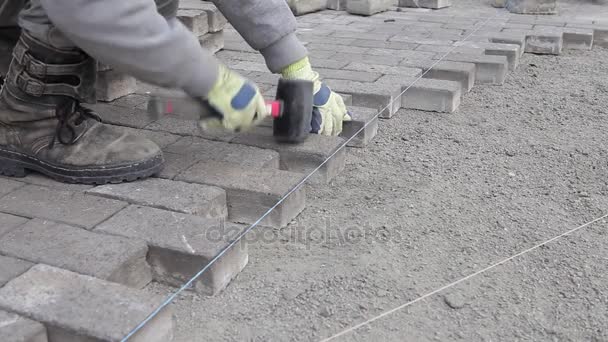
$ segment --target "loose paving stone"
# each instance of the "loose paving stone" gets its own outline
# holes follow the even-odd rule
[[[506,33],[500,32],[502,33],[495,34],[488,38],[489,42],[503,44],[514,44],[520,46],[520,57],[525,52],[525,48],[526,34],[512,34]]]
[[[117,235],[146,241],[149,247],[147,259],[153,271],[153,276],[156,281],[179,287],[189,280],[214,258],[236,235],[218,219],[207,219],[196,216],[176,213],[163,210],[132,205],[126,208],[113,217],[96,228],[95,232]],[[244,240],[228,251],[198,279],[193,284],[196,291],[204,294],[213,295],[219,293],[244,268],[248,260],[247,247]]]
[[[173,153],[164,151],[163,153],[165,160],[165,164],[162,171],[158,175],[159,178],[168,179],[172,179],[180,173],[199,161],[194,160],[187,155]]]
[[[94,105],[89,105],[101,118],[103,122],[121,126],[124,126],[136,128],[143,128],[155,120],[144,110],[132,107],[128,108],[120,106],[116,106],[111,104],[98,103]]]
[[[167,152],[184,155],[195,161],[212,161],[227,162],[240,165],[247,168],[252,168],[256,169],[261,168],[279,168],[279,164],[280,160],[279,153],[271,149],[260,148],[253,146],[242,146],[237,144],[233,144],[218,142],[192,137],[184,137],[166,148]],[[238,140],[239,137],[247,133],[242,133],[234,136],[233,140]]]
[[[523,14],[555,14],[557,10],[556,0],[509,0],[506,4],[506,8],[512,13]]]
[[[484,54],[485,50],[481,48],[477,47],[467,46],[453,46],[431,45],[421,45],[415,49],[421,51],[441,53],[457,53],[476,54],[480,55]]]
[[[347,0],[346,9],[347,13],[369,16],[378,13],[383,12],[388,10],[390,6],[390,1],[384,0]]]
[[[177,13],[177,17],[184,25],[189,30],[196,36],[201,36],[209,32],[209,26],[208,21],[207,14],[204,10],[183,9],[179,9]]]
[[[355,138],[354,138],[348,142],[347,146],[361,148],[367,146],[376,135],[378,130],[378,111],[370,108],[348,106],[348,109],[352,117],[352,121],[345,121],[343,124],[343,130],[340,136],[346,139],[350,138],[358,132]]]
[[[11,179],[5,178],[0,177],[0,197],[4,196],[12,192],[20,187],[24,186],[24,183],[16,181]]]
[[[461,84],[458,82],[441,80],[427,79],[420,79],[411,86],[404,85],[404,90],[407,88],[401,98],[403,108],[452,113],[459,107],[461,100]]]
[[[0,211],[25,217],[45,219],[56,221],[83,227],[89,229],[113,215],[127,205],[125,202],[107,199],[95,196],[86,195],[81,192],[67,191],[34,185],[26,185],[0,199]]]
[[[421,8],[438,9],[445,8],[451,6],[451,0],[399,0],[398,5],[400,7],[408,7]]]
[[[109,184],[96,187],[86,192],[89,194],[124,201],[132,204],[136,204],[183,213],[195,215],[207,218],[227,218],[226,194],[222,189],[214,187],[197,184],[193,184],[163,179],[155,179],[153,178],[135,182],[116,184]]]
[[[358,82],[341,80],[325,79],[324,82],[333,90],[337,92],[349,94],[352,96],[354,106],[371,108],[381,112],[380,116],[384,118],[389,118],[400,109],[400,101],[401,85],[377,81],[373,83]]]
[[[225,44],[223,31],[219,31],[212,33],[208,33],[199,37],[199,42],[202,47],[207,50],[214,54],[218,52],[224,48]]]
[[[0,213],[0,237],[6,233],[28,221],[28,219],[23,217],[11,215],[10,214]]]
[[[33,263],[23,260],[5,256],[0,255],[0,287],[4,286],[8,282],[13,279],[19,276],[25,272],[34,265]],[[2,336],[1,331],[2,321],[0,318],[0,336]]]
[[[563,48],[563,34],[561,30],[557,29],[558,30],[542,30],[534,31],[526,36],[526,42],[525,51],[526,53],[547,54],[560,55]]]
[[[150,130],[144,129],[135,129],[130,127],[122,126],[116,126],[116,129],[124,131],[130,134],[146,138],[152,141],[157,144],[161,149],[175,142],[181,138],[180,135],[159,131]]]
[[[402,64],[412,67],[417,67],[422,69],[424,78],[443,80],[460,82],[462,89],[468,92],[472,89],[475,83],[476,67],[474,63],[457,62],[447,61],[441,61],[431,60],[433,61],[415,62],[410,62]]]
[[[0,310],[0,339],[4,342],[48,342],[46,329],[42,324],[15,314]]]
[[[327,8],[332,10],[341,11],[345,11],[346,9],[347,1],[349,0],[327,0]]]
[[[0,237],[0,254],[21,259],[36,263],[41,263],[58,267],[79,273],[141,289],[151,281],[151,274],[150,269],[145,260],[147,251],[146,244],[138,240],[126,239],[121,237],[95,233],[83,229],[45,220],[34,219],[14,229]]]
[[[289,6],[293,13],[297,16],[318,11],[323,10],[327,8],[327,0],[286,0]]]
[[[495,43],[473,42],[464,42],[463,45],[466,46],[484,49],[486,55],[492,55],[503,56],[507,57],[507,59],[509,66],[509,70],[514,71],[519,64],[519,59],[521,55],[520,46],[515,44],[501,44]]]
[[[228,142],[233,138],[234,134],[227,132],[220,131],[214,132],[201,130],[201,129],[197,121],[188,119],[181,119],[178,114],[174,116],[170,115],[166,115],[144,127],[146,130],[170,133],[175,135],[200,137],[211,140]]]
[[[96,96],[98,101],[106,101],[104,102],[112,101],[118,98],[134,93],[137,87],[137,82],[134,77],[119,72],[115,70],[107,70],[99,72],[98,71],[96,87]]]
[[[600,27],[594,27],[594,45],[606,48],[608,48],[608,26],[604,26]]]
[[[315,169],[328,158],[331,157],[309,180],[310,182],[324,184],[329,182],[336,176],[341,173],[345,165],[345,149],[338,149],[343,145],[344,139],[337,137],[333,137],[311,134],[304,142],[297,144],[287,144],[277,143],[272,135],[272,129],[268,127],[258,127],[251,131],[239,135],[232,141],[235,143],[269,149],[277,151],[280,155],[280,168],[284,170],[300,173],[308,173]]]
[[[325,78],[335,79],[348,80],[362,82],[373,82],[379,79],[383,75],[380,73],[369,72],[358,70],[360,71],[344,70],[329,69],[321,68],[316,68],[315,71],[316,71]]]
[[[508,62],[507,57],[501,56],[481,55],[451,54],[445,57],[445,60],[460,62],[474,63],[476,66],[476,77],[475,79],[476,83],[503,84],[505,79],[508,68]]]
[[[187,182],[205,184],[220,187],[226,191],[229,221],[240,223],[253,223],[263,215],[267,210],[273,206],[302,179],[303,175],[287,171],[272,169],[256,169],[246,168],[236,164],[217,162],[199,162],[178,175],[175,179]],[[262,225],[279,228],[284,227],[300,213],[305,207],[305,189],[301,186],[271,212],[261,223]]]
[[[357,70],[371,73],[375,73],[383,75],[392,75],[410,77],[419,77],[422,73],[422,69],[417,67],[397,66],[393,66],[379,65],[364,63],[356,62],[353,62],[344,67],[344,69],[349,70]]]
[[[218,32],[223,30],[227,23],[226,19],[221,13],[215,5],[209,2],[205,2],[198,0],[179,0],[179,8],[186,10],[200,10],[205,11],[208,19],[208,32]]]
[[[587,50],[591,49],[593,45],[594,35],[594,31],[591,29],[563,28],[563,48],[566,49]]]
[[[37,265],[0,289],[0,307],[45,324],[49,342],[62,341],[120,341],[136,326],[161,304],[162,298],[152,294],[113,283],[45,265]],[[153,319],[129,340],[135,342],[161,342],[171,341],[173,337],[173,314],[171,306],[167,306]]]

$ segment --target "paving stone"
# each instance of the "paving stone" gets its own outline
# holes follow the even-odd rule
[[[338,11],[344,11],[346,10],[347,0],[327,0],[327,8],[330,9]]]
[[[422,73],[422,69],[413,67],[401,66],[393,66],[379,65],[364,63],[356,62],[353,62],[344,67],[344,69],[349,70],[357,70],[372,73],[377,73],[385,75],[395,75],[409,77],[419,77]]]
[[[268,67],[263,63],[254,62],[246,61],[234,61],[227,64],[229,65],[231,69],[258,72],[264,73],[268,72]]]
[[[506,8],[512,13],[523,14],[555,14],[557,10],[556,0],[509,0],[506,4]]]
[[[119,72],[115,70],[106,70],[97,73],[96,91],[97,101],[112,101],[118,98],[134,93],[138,84],[134,77]]]
[[[87,195],[81,192],[67,191],[34,185],[27,185],[20,188],[14,192],[0,199],[0,211],[26,217],[45,219],[56,221],[83,227],[89,229],[116,213],[127,204],[123,202]]]
[[[361,107],[357,107],[349,106],[348,109],[352,116],[352,120],[343,122],[343,130],[340,136],[346,139],[348,139],[354,135],[360,130],[363,130],[354,138],[348,142],[347,146],[352,147],[359,147],[359,148],[367,146],[376,135],[378,130],[378,119],[377,110]]]
[[[380,117],[389,118],[400,108],[400,99],[401,85],[397,84],[383,83],[378,82],[370,83],[358,82],[341,80],[325,79],[324,82],[333,90],[340,93],[350,94],[352,97],[353,105],[356,106],[370,108],[381,111]]]
[[[566,49],[589,50],[593,47],[594,34],[594,30],[590,29],[564,28],[563,33],[563,48]]]
[[[522,34],[512,34],[501,32],[488,37],[489,42],[503,44],[514,44],[520,46],[520,56],[524,54],[525,49],[525,45],[526,35]]]
[[[359,54],[353,54],[338,52],[331,59],[352,62],[358,62],[374,64],[394,66],[397,66],[404,58],[400,56],[390,55],[381,55]]]
[[[349,43],[349,45],[362,47],[375,48],[393,49],[402,50],[414,50],[419,44],[415,43],[411,43],[394,41],[384,41],[361,39],[356,39]]]
[[[438,9],[445,8],[451,6],[451,0],[399,0],[398,5],[400,7],[408,7],[421,8]]]
[[[600,27],[594,27],[594,45],[606,48],[608,48],[608,26],[604,26]]]
[[[321,68],[314,69],[324,78],[336,79],[349,80],[361,82],[373,82],[379,79],[383,74],[373,72],[348,70],[341,70]]]
[[[5,256],[0,255],[0,287],[4,286],[8,282],[13,279],[19,276],[25,272],[34,265],[33,263],[23,260]],[[2,335],[2,327],[2,319],[0,319],[0,338]]]
[[[0,310],[0,339],[4,342],[48,342],[46,328],[42,324],[15,314]]]
[[[126,96],[122,97],[111,102],[111,105],[115,106],[131,108],[146,109],[149,98],[150,97],[142,94],[131,94]]]
[[[272,136],[272,129],[265,127],[258,127],[251,132],[238,135],[232,142],[267,149],[271,149],[277,151],[280,155],[280,168],[284,170],[300,173],[308,173],[315,169],[330,156],[333,157],[321,167],[309,181],[313,183],[328,183],[344,169],[345,163],[345,149],[336,150],[341,147],[344,141],[342,138],[312,134],[303,142],[299,144],[285,144],[277,143]]]
[[[0,213],[0,237],[6,233],[28,221],[28,219],[23,217],[11,215],[10,214]]]
[[[0,197],[4,196],[10,193],[23,186],[25,184],[24,183],[10,179],[6,178],[0,177]]]
[[[563,47],[563,33],[559,30],[544,30],[542,31],[534,31],[526,36],[526,42],[525,51],[526,53],[545,54],[550,54],[557,55],[561,54]]]
[[[235,51],[228,51],[224,51],[218,52],[216,56],[220,59],[224,61],[228,61],[237,60],[255,62],[262,64],[265,64],[264,58],[258,53],[254,53]]]
[[[218,219],[207,219],[196,216],[171,212],[153,208],[131,205],[96,228],[95,232],[110,234],[146,241],[149,248],[147,259],[153,271],[153,277],[157,281],[178,287],[183,285],[197,273],[226,246],[235,235],[227,235],[231,231]],[[197,292],[210,295],[216,294],[227,286],[230,281],[244,268],[248,260],[247,247],[244,241],[230,249],[198,279],[194,283],[194,288]]]
[[[301,181],[304,175],[292,172],[274,169],[253,169],[240,166],[236,164],[217,162],[199,162],[177,176],[176,179],[188,182],[204,184],[220,187],[226,191],[229,221],[240,223],[253,223],[270,208],[274,205],[297,184]],[[305,207],[305,189],[302,187],[294,192],[277,207],[260,223],[263,225],[278,228],[284,227],[300,213]]]
[[[450,54],[443,59],[450,61],[473,63],[476,65],[476,76],[475,81],[478,83],[503,84],[505,80],[507,69],[508,71],[508,62],[507,57],[503,56],[480,55],[454,54]]]
[[[165,179],[172,179],[180,173],[188,168],[198,162],[195,158],[194,161],[190,156],[186,155],[167,152],[163,152],[165,160],[165,164],[162,170],[157,177]]]
[[[347,0],[346,9],[347,13],[369,16],[378,13],[383,12],[388,10],[391,4],[391,2],[387,0]]]
[[[313,56],[321,58],[322,56],[318,55],[317,50],[326,51],[340,52],[353,53],[357,54],[358,53],[368,53],[371,48],[346,45],[341,45],[326,43],[309,43],[306,47]]]
[[[179,9],[177,12],[177,17],[184,25],[189,30],[196,36],[201,36],[209,32],[209,25],[206,11],[201,10],[187,9]]]
[[[121,126],[124,126],[136,128],[143,128],[155,120],[144,110],[135,108],[129,108],[117,106],[111,104],[97,103],[96,105],[88,105],[102,118],[103,122]]]
[[[152,294],[117,284],[45,265],[36,265],[27,272],[10,282],[0,290],[0,307],[40,322],[46,326],[49,341],[119,341],[161,304],[162,298]],[[173,314],[171,306],[166,306],[161,312],[128,341],[133,342],[152,342],[171,341],[173,337]]]
[[[323,68],[336,69],[340,69],[349,64],[349,61],[345,60],[340,60],[318,59],[311,55],[310,59],[311,65],[315,68]]]
[[[484,54],[485,50],[481,48],[477,47],[469,46],[452,46],[430,45],[420,45],[416,50],[423,51],[441,53],[443,54],[448,53],[455,53],[476,54],[480,55]]]
[[[393,34],[366,33],[347,31],[335,31],[331,33],[331,37],[345,38],[362,39],[376,40],[381,41],[385,41],[389,40],[389,38],[393,37]],[[317,32],[315,29],[315,33]]]
[[[205,131],[201,130],[197,122],[193,120],[187,120],[167,115],[145,126],[146,130],[171,133],[175,135],[202,137],[210,140],[225,141],[229,141],[233,138],[234,134],[222,131]]]
[[[146,244],[138,240],[126,239],[121,237],[95,233],[83,229],[45,220],[34,219],[10,231],[0,238],[0,254],[21,259],[36,263],[41,263],[58,267],[79,273],[141,289],[151,281],[151,274],[150,269],[145,260],[147,249]]]
[[[293,13],[297,16],[318,11],[323,10],[327,8],[327,0],[286,0],[289,6]]]
[[[352,105],[352,96],[349,94],[339,94],[342,98],[345,105],[350,106]]]
[[[225,192],[221,189],[214,187],[197,184],[193,184],[163,179],[151,178],[136,182],[116,184],[109,184],[96,187],[86,192],[89,194],[124,201],[132,204],[136,204],[183,213],[195,215],[207,218],[227,218],[226,196]]]
[[[222,30],[226,26],[227,22],[226,18],[220,12],[215,5],[209,2],[205,2],[198,0],[179,0],[179,8],[187,10],[202,10],[206,12],[208,20],[209,32],[218,32]]]
[[[257,51],[248,45],[244,40],[240,40],[236,41],[234,40],[224,39],[224,45],[223,50],[226,51],[245,52],[249,53],[253,53],[257,52]]]
[[[373,55],[371,56],[375,58],[380,57],[390,57],[394,60],[401,58],[401,62],[404,60],[412,60],[416,61],[421,60],[427,60],[432,58],[437,54],[433,52],[418,51],[404,50],[386,49],[376,48],[375,49],[371,49],[368,55]],[[374,64],[372,60],[370,60],[370,63]],[[378,63],[381,64],[386,64],[384,63]]]
[[[404,64],[413,67],[421,68],[423,71],[423,77],[425,78],[461,82],[461,89],[468,92],[472,89],[475,83],[476,66],[472,63],[457,62],[449,61],[435,61],[414,62],[414,63],[409,62]]]
[[[452,113],[459,107],[461,100],[461,83],[452,81],[429,79],[422,78],[410,86],[408,90],[401,96],[402,108],[415,109],[421,110]],[[406,89],[407,85],[404,85],[404,90]]]
[[[253,146],[244,146],[220,142],[216,142],[193,137],[184,137],[177,142],[167,147],[165,151],[186,156],[192,160],[199,161],[210,161],[227,162],[240,165],[247,168],[259,169],[262,168],[279,168],[279,153],[271,149],[260,148]],[[234,136],[233,140],[236,139],[246,133],[242,133]]]
[[[156,143],[159,147],[163,148],[175,142],[181,138],[180,135],[159,131],[150,130],[144,129],[135,129],[130,127],[120,126],[116,126],[116,129],[124,131],[134,135],[146,138]]]
[[[225,43],[224,38],[223,31],[220,31],[212,33],[208,33],[199,37],[199,42],[203,48],[215,54],[224,48]]]
[[[521,55],[520,46],[516,44],[502,44],[494,43],[472,42],[464,42],[462,45],[477,48],[484,49],[486,55],[492,55],[503,56],[507,57],[508,64],[511,71],[515,70],[519,64],[519,60]]]

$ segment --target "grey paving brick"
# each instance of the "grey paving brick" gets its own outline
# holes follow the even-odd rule
[[[371,55],[375,58],[376,57],[384,56],[391,57],[396,60],[396,59],[401,58],[407,60],[426,60],[430,59],[436,55],[436,53],[430,52],[421,51],[403,50],[387,49],[375,48],[376,49],[371,49],[369,55]],[[370,63],[374,63],[373,58],[370,59]],[[383,63],[377,63],[380,64],[385,64]]]
[[[146,126],[146,130],[170,133],[175,135],[186,136],[191,136],[202,137],[210,140],[225,141],[229,141],[233,138],[234,134],[221,131],[202,131],[198,123],[193,120],[187,120],[167,115],[153,122]]]
[[[0,177],[0,197],[4,196],[14,191],[20,187],[24,186],[24,183],[14,180],[6,178]]]
[[[4,342],[48,342],[46,328],[42,324],[15,314],[0,310],[0,339]]]
[[[89,194],[124,201],[132,204],[136,204],[209,218],[227,218],[226,196],[225,192],[221,189],[214,187],[197,184],[193,184],[163,179],[152,178],[136,182],[104,185],[96,187],[86,192]]]
[[[240,144],[275,150],[280,154],[280,167],[281,169],[299,173],[307,173],[312,171],[328,158],[332,156],[330,160],[321,167],[310,180],[312,183],[328,183],[344,169],[345,163],[345,149],[336,150],[343,144],[344,140],[338,137],[323,136],[312,134],[303,142],[299,144],[285,144],[277,143],[272,136],[272,129],[265,127],[259,127],[250,132],[238,135],[233,142]]]
[[[390,34],[370,33],[353,32],[348,31],[338,31],[331,33],[330,37],[344,38],[363,39],[383,41],[386,41],[394,35]]]
[[[199,37],[199,42],[202,47],[212,53],[216,53],[224,48],[225,43],[223,31],[220,31],[212,33],[208,33]]]
[[[450,45],[452,46],[432,45],[420,45],[416,50],[423,51],[441,53],[443,54],[448,53],[455,53],[476,54],[480,55],[484,54],[485,50],[481,48],[477,47],[469,46],[456,46]]]
[[[8,282],[13,279],[19,276],[25,272],[34,265],[33,263],[23,260],[5,256],[0,255],[0,287],[4,286]],[[2,320],[0,318],[0,327],[2,326],[1,322]],[[2,336],[1,331],[0,336]]]
[[[608,26],[602,26],[600,27],[594,26],[594,45],[606,48],[608,48]]]
[[[119,72],[115,70],[98,71],[96,86],[96,95],[98,101],[111,101],[130,94],[135,93],[137,86],[137,82],[134,77]]]
[[[235,60],[228,63],[231,69],[238,70],[248,71],[259,72],[265,73],[268,72],[268,67],[263,63],[254,62],[246,61],[241,61]]]
[[[287,2],[294,15],[298,15],[297,16],[322,10],[327,8],[327,0],[287,0]]]
[[[148,247],[142,241],[91,232],[84,229],[44,220],[34,219],[14,229],[0,237],[0,254],[25,260],[35,263],[42,263],[60,268],[133,287],[140,288],[148,284],[151,279],[150,269],[145,260]]]
[[[377,73],[385,75],[396,75],[408,77],[416,77],[420,76],[422,72],[421,68],[402,66],[393,66],[379,65],[364,63],[356,62],[353,62],[344,67],[344,69],[349,70],[356,70],[373,73]]]
[[[352,95],[348,94],[339,94],[342,98],[345,105],[350,106],[352,105]]]
[[[361,82],[373,82],[380,78],[382,74],[375,72],[360,71],[348,70],[341,70],[321,68],[314,69],[320,74],[322,78],[349,80]]]
[[[394,41],[384,41],[361,39],[356,39],[349,43],[349,45],[362,47],[375,48],[395,49],[402,50],[414,50],[419,44],[415,43],[411,43]]]
[[[411,85],[401,98],[403,108],[452,113],[459,107],[461,100],[461,83],[452,81],[429,79],[424,78]]]
[[[347,0],[346,11],[352,14],[365,15],[367,16],[389,10],[388,9],[391,4],[389,0]]]
[[[223,50],[221,51],[230,51],[239,52],[254,53],[257,51],[251,47],[243,40],[236,40],[224,39]]]
[[[65,223],[83,227],[89,229],[108,218],[121,209],[127,204],[123,202],[87,195],[81,192],[67,191],[34,185],[27,185],[20,188],[14,192],[0,199],[0,211],[26,217],[46,219]]]
[[[353,46],[349,45],[341,45],[326,43],[310,43],[305,47],[310,51],[312,51],[312,55],[318,57],[322,57],[317,55],[316,50],[327,51],[339,52],[354,53],[366,53],[370,51],[370,48],[366,47]]]
[[[565,28],[563,30],[563,39],[564,49],[568,49],[587,50],[591,49],[593,45],[594,35],[594,31],[591,29]]]
[[[146,241],[149,248],[147,259],[152,268],[154,280],[175,286],[180,287],[191,278],[222,250],[236,234],[229,235],[230,231],[221,221],[214,219],[207,219],[196,216],[184,214],[179,214],[158,209],[133,205],[126,208],[110,219],[97,227],[95,231],[110,234]],[[230,281],[244,268],[248,260],[247,247],[244,241],[228,251],[200,277],[194,283],[194,287],[197,292],[212,295],[216,294],[227,286]]]
[[[301,174],[275,169],[252,169],[243,167],[236,164],[216,162],[199,162],[177,176],[176,179],[188,182],[212,185],[222,188],[226,191],[228,206],[229,221],[243,223],[254,223],[264,213],[273,206],[303,178]],[[300,213],[305,208],[305,189],[302,187],[294,192],[278,206],[262,221],[262,225],[280,228],[284,227]]]
[[[209,25],[206,11],[201,10],[191,9],[179,9],[177,13],[177,18],[196,36],[201,36],[209,32]]]
[[[561,30],[540,30],[538,31],[534,31],[526,36],[526,41],[525,52],[529,53],[544,54],[550,54],[557,55],[561,54],[563,47],[563,35]]]
[[[503,56],[507,57],[508,64],[511,71],[515,70],[519,64],[519,61],[521,54],[520,46],[516,44],[504,44],[494,43],[472,42],[464,42],[463,45],[466,46],[482,49],[484,50],[486,55],[492,55]]]
[[[314,57],[310,57],[310,61],[312,66],[316,68],[340,69],[349,64],[349,61],[345,60],[336,60],[322,59],[318,59],[313,56]]]
[[[156,143],[159,147],[163,148],[175,142],[181,138],[180,135],[159,131],[150,130],[144,129],[136,129],[129,127],[121,126],[117,126],[116,129],[121,130],[133,135],[143,137],[148,139]]]
[[[197,0],[179,0],[179,9],[187,9],[202,10],[206,12],[208,20],[209,32],[217,32],[223,30],[227,23],[226,19],[216,7],[216,6],[209,2],[205,2]]]
[[[348,139],[357,134],[355,138],[348,142],[347,146],[352,147],[366,147],[376,135],[378,131],[378,111],[370,108],[348,106],[348,109],[352,116],[352,121],[345,121],[343,124],[343,131],[340,136]]]
[[[131,94],[126,96],[122,97],[111,102],[112,105],[115,106],[131,108],[146,109],[146,107],[149,97],[145,95],[141,94]]]
[[[429,61],[414,63],[407,63],[403,65],[420,68],[424,71],[423,77],[425,78],[443,80],[460,82],[463,91],[470,91],[474,85],[475,81],[476,66],[472,63],[457,62],[449,61],[440,61],[432,60],[434,61]]]
[[[525,49],[525,45],[526,35],[522,34],[516,34],[502,33],[502,32],[491,36],[487,39],[493,43],[508,44],[514,44],[520,46],[520,55],[524,54]]]
[[[122,285],[101,280],[46,265],[36,265],[27,272],[10,282],[0,290],[0,307],[40,322],[45,325],[50,341],[120,341],[138,324],[156,309],[162,298],[147,292],[130,288]],[[167,306],[141,330],[128,340],[135,342],[162,342],[172,340],[173,332],[172,308]]]
[[[338,52],[331,59],[352,62],[368,62],[366,63],[385,65],[394,66],[398,65],[404,58],[400,56],[390,55],[381,55],[359,54],[353,54]]]
[[[399,0],[399,7],[418,7],[434,9],[439,9],[451,6],[451,0]]]
[[[236,51],[229,51],[221,51],[216,54],[218,58],[224,61],[237,60],[255,62],[261,63],[265,63],[263,57],[258,53],[252,53]]]
[[[347,0],[327,0],[327,8],[330,9],[338,11],[344,11],[346,10],[346,6]]]
[[[244,167],[257,169],[262,168],[279,168],[279,153],[271,149],[260,148],[253,146],[243,146],[236,144],[232,144],[191,137],[184,137],[177,142],[167,147],[166,151],[187,156],[192,160],[201,161],[212,161],[227,162],[240,165]],[[233,140],[237,140],[245,132],[235,136]]]
[[[455,54],[450,54],[443,59],[450,61],[473,63],[476,65],[476,83],[503,84],[505,79],[508,68],[508,62],[507,57],[503,56],[479,55]]]
[[[381,111],[380,117],[389,118],[400,108],[400,92],[401,86],[397,84],[383,83],[378,82],[370,83],[358,82],[341,80],[325,79],[325,81],[334,91],[352,95],[353,106],[366,107]]]
[[[169,179],[173,179],[178,174],[194,164],[198,162],[195,158],[194,161],[190,156],[186,155],[167,152],[163,152],[165,160],[165,164],[163,169],[158,176],[160,178]]]
[[[121,126],[124,126],[136,128],[142,128],[151,123],[154,119],[150,117],[146,111],[141,109],[117,106],[110,104],[98,103],[94,105],[88,105],[100,116],[104,122]]]
[[[78,184],[70,184],[56,181],[52,179],[37,173],[31,173],[20,179],[19,180],[24,183],[38,185],[60,190],[73,191],[84,191],[93,187],[92,185]]]
[[[0,213],[0,237],[6,233],[28,221],[28,219],[23,217],[11,215],[10,214]]]

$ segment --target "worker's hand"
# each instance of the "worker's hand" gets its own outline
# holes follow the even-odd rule
[[[222,118],[205,119],[199,123],[203,129],[216,128],[222,128],[226,130],[238,132],[249,128],[258,124],[266,117],[270,114],[267,109],[264,99],[259,90],[255,85],[238,74],[229,70],[225,65],[220,65],[218,79],[206,98],[209,104]]]
[[[347,110],[342,97],[335,93],[327,86],[320,81],[319,74],[313,70],[307,57],[285,68],[282,72],[282,77],[286,79],[302,79],[312,81],[314,85],[314,102],[311,132],[326,135],[339,135],[342,131],[343,121],[350,121],[351,117]]]

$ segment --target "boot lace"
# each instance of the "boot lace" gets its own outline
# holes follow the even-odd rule
[[[58,108],[56,112],[56,116],[58,121],[56,128],[55,134],[49,148],[53,148],[56,141],[64,145],[74,145],[80,136],[77,132],[76,127],[80,125],[88,119],[92,119],[101,122],[101,118],[92,110],[83,106],[77,101],[71,100],[64,105]]]

